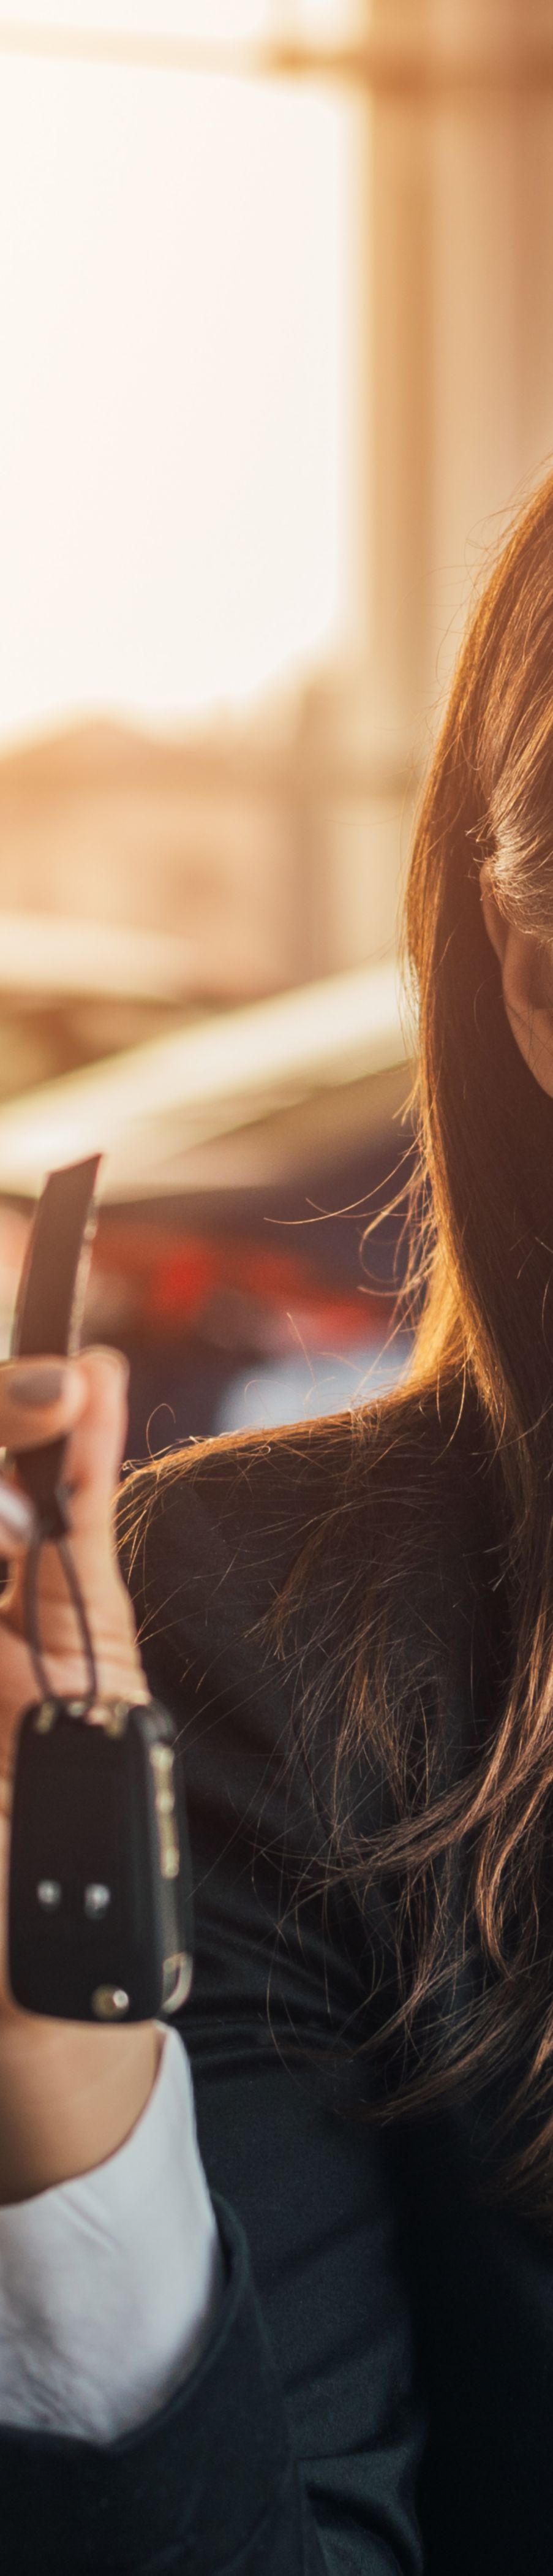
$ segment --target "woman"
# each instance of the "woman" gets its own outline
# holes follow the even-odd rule
[[[553,1104],[553,476],[519,518],[470,626],[421,810],[406,893],[404,951],[419,1010],[420,1056],[414,1099],[420,1142],[409,1294],[421,1310],[409,1375],[391,1396],[353,1415],[183,1450],[125,1485],[116,1562],[109,1505],[124,1437],[124,1384],[117,1357],[88,1352],[63,1375],[18,1361],[0,1375],[0,1435],[9,1450],[69,1431],[75,1548],[106,1693],[158,1694],[179,1721],[196,1880],[196,1979],[178,2026],[96,2031],[19,2015],[3,1980],[0,2017],[0,2491],[13,2568],[92,2568],[221,2576],[499,2576],[550,2571],[553,2558],[553,1660],[552,1414]],[[0,1637],[1,1717],[6,1773],[18,1710],[35,1694],[20,1622],[27,1525],[23,1496],[3,1477],[2,1536],[15,1568]],[[43,1629],[58,1690],[81,1686],[78,1643],[52,1549],[43,1570]]]

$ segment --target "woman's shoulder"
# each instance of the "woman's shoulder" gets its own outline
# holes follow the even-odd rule
[[[207,1588],[213,1609],[221,1606],[221,1592],[250,1596],[261,1611],[282,1584],[303,1547],[315,1538],[337,1512],[352,1509],[354,1484],[357,1497],[370,1472],[371,1407],[358,1416],[346,1413],[309,1422],[291,1423],[266,1432],[241,1433],[190,1442],[124,1477],[118,1512],[120,1550],[131,1593],[151,1592],[171,1574],[179,1578],[189,1601]]]
[[[461,1419],[458,1406],[432,1391],[411,1401],[383,1398],[340,1414],[287,1424],[266,1432],[241,1433],[187,1444],[124,1478],[119,1513],[119,1536],[124,1571],[142,1618],[160,1602],[167,1618],[209,1611],[211,1627],[234,1616],[262,1617],[309,1548],[315,1588],[341,1578],[348,1586],[376,1552],[412,1565],[414,1585],[418,1549],[422,1577],[425,1570],[432,1590],[475,1583],[475,1564],[488,1527],[477,1424],[467,1405]]]

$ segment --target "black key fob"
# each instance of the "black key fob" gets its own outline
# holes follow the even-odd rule
[[[91,1688],[83,1700],[59,1700],[44,1689],[43,1664],[29,1611],[28,1640],[43,1696],[23,1714],[18,1731],[13,1779],[8,1882],[8,1978],[14,2002],[25,2011],[71,2021],[142,2021],[179,2008],[188,1995],[192,1977],[191,1868],[180,1752],[172,1718],[156,1703],[101,1702],[95,1685],[95,1654],[70,1548],[70,1497],[64,1481],[64,1440],[17,1454],[15,1464],[37,1514],[37,1541],[27,1560],[35,1575],[42,1541],[57,1543],[80,1619],[91,1672]],[[17,1304],[12,1350],[17,1355],[62,1354],[78,1347],[78,1325],[84,1296],[94,1186],[100,1157],[50,1175],[33,1226]],[[36,1607],[36,1585],[25,1596]]]
[[[30,2013],[75,2021],[138,2022],[180,2008],[189,1994],[192,1976],[191,1870],[180,1756],[171,1719],[157,1703],[133,1706],[120,1701],[87,1710],[82,1703],[51,1700],[28,1709],[20,1727],[12,1809],[8,1913],[9,1975],[13,2000]]]

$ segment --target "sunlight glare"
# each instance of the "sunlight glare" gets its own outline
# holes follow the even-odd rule
[[[0,487],[0,736],[96,706],[174,720],[248,704],[347,642],[352,354],[354,311],[356,104],[318,89],[4,57],[0,90],[0,319],[4,384]]]
[[[74,33],[123,32],[138,36],[151,32],[159,36],[169,35],[215,42],[245,40],[265,34],[271,21],[271,0],[30,0],[28,9],[21,7],[21,0],[8,0],[8,5],[0,5],[0,25],[41,29],[63,28]]]

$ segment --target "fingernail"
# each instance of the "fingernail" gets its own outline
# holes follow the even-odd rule
[[[35,1514],[31,1503],[13,1487],[3,1484],[0,1478],[0,1534],[4,1529],[10,1536],[24,1540],[30,1540],[35,1531]]]
[[[10,1398],[17,1404],[31,1408],[53,1404],[69,1391],[70,1370],[61,1365],[47,1363],[43,1364],[29,1364],[22,1368],[15,1368],[7,1380],[7,1391]]]

